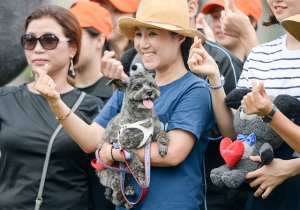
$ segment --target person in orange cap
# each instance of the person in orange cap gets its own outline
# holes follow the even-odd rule
[[[251,49],[259,44],[256,34],[257,24],[261,16],[262,12],[262,5],[260,0],[247,1],[243,0],[235,0],[233,3],[233,0],[213,0],[203,5],[201,12],[206,15],[211,14],[211,19],[210,26],[214,34],[216,42],[225,47],[235,54],[241,61],[245,61],[246,57],[251,51]]]
[[[77,19],[82,29],[82,38],[81,43],[82,49],[79,58],[78,63],[74,66],[76,74],[75,79],[75,86],[82,91],[100,98],[105,104],[113,93],[112,87],[105,84],[109,81],[106,77],[104,77],[100,70],[101,66],[101,60],[104,50],[112,50],[117,51],[116,48],[110,40],[109,42],[109,37],[112,30],[112,24],[111,17],[108,11],[97,3],[86,1],[79,1],[74,4],[69,9]],[[105,198],[105,188],[99,182],[99,178],[96,176],[95,169],[90,165],[88,169],[89,177],[89,188],[93,209],[115,210],[115,206],[110,201]],[[90,159],[96,158],[95,157],[94,153],[90,154]]]
[[[133,47],[133,42],[129,40],[118,31],[117,24],[119,17],[124,16],[130,17],[134,17],[139,5],[140,1],[141,0],[92,0],[90,1],[98,2],[102,6],[108,10],[112,18],[113,28],[112,32],[110,35],[110,40],[116,44],[119,48],[119,52],[121,55],[127,50],[132,47]]]

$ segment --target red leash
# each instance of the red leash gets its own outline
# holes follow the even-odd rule
[[[145,197],[147,192],[147,190],[150,184],[150,143],[145,144],[145,155],[144,164],[145,170],[146,186],[145,186],[141,184],[133,173],[127,161],[130,157],[130,153],[129,153],[122,149],[120,149],[120,152],[124,159],[124,164],[123,162],[119,162],[119,167],[117,167],[109,166],[105,164],[100,160],[99,155],[100,148],[98,148],[95,152],[95,154],[96,158],[91,161],[91,164],[95,169],[100,170],[115,170],[119,172],[120,174],[120,188],[123,196],[126,201],[129,205],[135,205],[142,201]],[[125,175],[127,174],[131,174],[135,181],[139,186],[140,188],[139,192],[140,191],[139,195],[133,197],[138,197],[136,200],[132,201],[133,199],[128,198],[125,194],[124,192],[125,182]],[[117,144],[113,144],[115,148],[119,148]],[[136,189],[134,189],[136,193],[137,194],[138,194]],[[126,165],[128,167],[125,167],[125,163]]]

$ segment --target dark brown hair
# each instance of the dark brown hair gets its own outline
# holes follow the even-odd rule
[[[26,17],[24,27],[25,31],[27,30],[28,26],[32,20],[40,19],[41,18],[46,17],[55,19],[58,24],[63,27],[63,31],[66,37],[70,39],[70,44],[74,44],[77,48],[77,51],[73,59],[74,66],[78,61],[78,58],[80,53],[81,47],[81,28],[76,18],[71,12],[64,8],[59,6],[53,5],[40,5],[40,6],[36,8]]]
[[[262,24],[264,26],[269,26],[277,24],[279,24],[279,22],[276,18],[272,11],[270,10],[268,17],[268,20],[267,21],[263,21]]]
[[[182,43],[180,47],[181,51],[181,53],[186,70],[187,69],[189,69],[188,62],[187,64],[190,49],[193,43],[193,39],[189,37],[185,37],[185,39]],[[170,31],[171,36],[175,37],[179,35],[178,33]]]

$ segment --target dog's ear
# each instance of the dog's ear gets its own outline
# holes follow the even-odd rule
[[[131,76],[138,74],[140,72],[146,72],[146,70],[143,65],[142,63],[136,63],[134,64],[133,64],[131,68],[130,75]]]
[[[249,89],[233,89],[225,98],[225,102],[227,106],[234,109],[238,109],[241,104],[241,101],[246,94],[252,91]]]
[[[281,94],[276,97],[273,103],[277,106],[277,107],[286,117],[291,118],[295,118],[300,117],[300,101],[296,98],[289,95],[283,94]]]
[[[126,89],[128,85],[128,82],[124,80],[118,79],[113,79],[111,80],[105,85],[110,86],[113,84],[116,86],[119,91],[125,92]]]

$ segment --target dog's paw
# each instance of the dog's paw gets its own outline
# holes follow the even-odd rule
[[[141,174],[138,174],[138,177],[137,175],[139,183],[144,186],[146,186],[146,184],[145,175],[143,173],[139,173]]]
[[[113,190],[109,188],[105,188],[105,193],[104,194],[106,199],[111,200],[112,200],[112,196]]]
[[[134,206],[127,203],[123,205],[126,207],[124,208],[129,209],[134,207]]]
[[[167,153],[169,138],[169,137],[168,133],[167,133],[163,131],[159,133],[158,133],[156,137],[158,146],[158,151],[161,156],[164,157]]]
[[[167,145],[159,144],[158,146],[158,150],[159,154],[163,157],[167,154],[167,150],[168,146]]]
[[[135,192],[132,186],[125,186],[125,188],[124,192],[126,196],[135,196]]]

